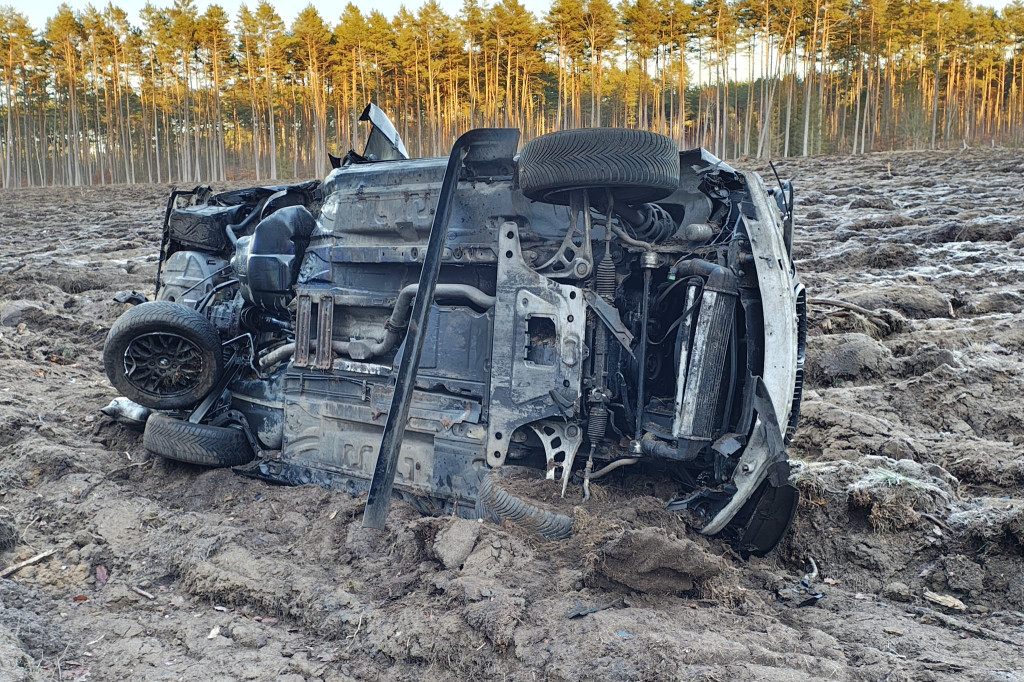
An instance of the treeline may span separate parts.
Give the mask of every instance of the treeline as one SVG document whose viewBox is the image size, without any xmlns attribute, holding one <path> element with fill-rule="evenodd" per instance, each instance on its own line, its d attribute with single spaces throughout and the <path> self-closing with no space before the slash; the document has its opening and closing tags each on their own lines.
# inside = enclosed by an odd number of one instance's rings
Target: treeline
<svg viewBox="0 0 1024 682">
<path fill-rule="evenodd" d="M 1021 145 L 1024 140 L 1024 5 L 1018 0 L 1000 12 L 958 0 L 621 0 L 555 0 L 545 16 L 537 18 L 515 0 L 485 6 L 478 0 L 467 0 L 456 17 L 446 15 L 434 0 L 390 18 L 347 5 L 333 26 L 310 5 L 288 26 L 266 0 L 231 17 L 217 4 L 200 13 L 192 0 L 175 0 L 169 7 L 146 6 L 137 25 L 116 5 L 77 11 L 64 4 L 40 31 L 13 7 L 0 7 L 0 177 L 3 187 L 128 182 L 189 182 L 246 178 L 260 180 L 321 175 L 328 167 L 326 155 L 361 146 L 357 116 L 369 100 L 389 112 L 413 155 L 444 155 L 457 134 L 477 126 L 519 126 L 527 138 L 562 128 L 609 125 L 646 128 L 672 136 L 682 147 L 702 145 L 724 157 L 766 157 L 979 144 Z"/>
</svg>

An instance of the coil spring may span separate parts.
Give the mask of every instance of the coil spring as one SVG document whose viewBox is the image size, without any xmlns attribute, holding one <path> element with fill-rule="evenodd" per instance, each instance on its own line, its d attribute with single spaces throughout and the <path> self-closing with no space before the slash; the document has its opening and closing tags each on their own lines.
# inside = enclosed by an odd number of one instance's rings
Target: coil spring
<svg viewBox="0 0 1024 682">
<path fill-rule="evenodd" d="M 677 225 L 669 213 L 657 204 L 645 204 L 641 210 L 646 219 L 642 225 L 634 226 L 638 237 L 653 243 L 658 243 L 672 236 L 677 231 Z"/>
<path fill-rule="evenodd" d="M 609 412 L 607 408 L 604 404 L 599 403 L 593 405 L 590 410 L 587 427 L 587 436 L 592 445 L 605 436 L 609 416 Z"/>
</svg>

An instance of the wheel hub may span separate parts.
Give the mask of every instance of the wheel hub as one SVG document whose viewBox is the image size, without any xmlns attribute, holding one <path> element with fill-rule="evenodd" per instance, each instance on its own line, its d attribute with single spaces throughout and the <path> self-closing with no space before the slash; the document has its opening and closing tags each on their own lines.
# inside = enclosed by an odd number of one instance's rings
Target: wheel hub
<svg viewBox="0 0 1024 682">
<path fill-rule="evenodd" d="M 125 376 L 131 384 L 140 390 L 165 397 L 180 395 L 194 389 L 201 382 L 203 371 L 203 354 L 198 345 L 183 336 L 169 332 L 154 332 L 137 336 L 127 346 L 124 356 Z"/>
</svg>

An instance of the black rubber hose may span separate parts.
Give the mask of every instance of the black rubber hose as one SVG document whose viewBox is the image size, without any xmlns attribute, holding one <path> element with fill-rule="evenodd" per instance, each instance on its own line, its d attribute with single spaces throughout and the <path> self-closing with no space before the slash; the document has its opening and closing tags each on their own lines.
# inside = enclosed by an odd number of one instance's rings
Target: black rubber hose
<svg viewBox="0 0 1024 682">
<path fill-rule="evenodd" d="M 676 448 L 665 442 L 658 439 L 650 434 L 646 434 L 640 441 L 644 453 L 651 456 L 664 459 L 680 459 Z"/>
<path fill-rule="evenodd" d="M 246 230 L 252 225 L 261 221 L 262 217 L 261 215 L 264 207 L 270 197 L 268 196 L 258 201 L 249 215 L 238 224 L 226 226 L 228 239 L 234 244 L 237 242 L 237 237 L 236 230 Z"/>
<path fill-rule="evenodd" d="M 711 263 L 707 261 L 694 259 L 678 262 L 671 268 L 678 279 L 696 276 L 707 280 L 706 289 L 735 293 L 737 289 L 737 278 L 728 267 Z"/>
</svg>

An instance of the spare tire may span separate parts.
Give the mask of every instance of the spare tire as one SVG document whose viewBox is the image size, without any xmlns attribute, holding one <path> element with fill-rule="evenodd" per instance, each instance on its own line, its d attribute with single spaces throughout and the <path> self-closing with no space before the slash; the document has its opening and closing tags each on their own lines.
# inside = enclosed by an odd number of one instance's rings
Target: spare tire
<svg viewBox="0 0 1024 682">
<path fill-rule="evenodd" d="M 544 509 L 536 503 L 525 500 L 509 491 L 506 484 L 511 480 L 522 479 L 535 479 L 539 483 L 545 482 L 544 473 L 534 468 L 515 466 L 503 466 L 487 472 L 481 480 L 478 494 L 477 507 L 478 514 L 497 523 L 508 520 L 550 539 L 560 540 L 570 538 L 573 528 L 573 519 L 567 515 Z"/>
<path fill-rule="evenodd" d="M 254 453 L 246 435 L 240 428 L 224 427 L 193 423 L 172 418 L 162 414 L 153 414 L 147 421 L 142 444 L 150 452 L 172 460 L 214 467 L 228 467 L 244 464 L 254 459 Z"/>
<path fill-rule="evenodd" d="M 568 205 L 572 190 L 610 190 L 616 201 L 633 206 L 662 199 L 678 189 L 680 177 L 680 161 L 678 148 L 670 138 L 646 131 L 611 128 L 593 128 L 561 131 L 539 137 L 524 145 L 518 163 L 518 182 L 523 195 L 540 202 Z M 592 192 L 593 202 L 601 199 L 597 192 Z"/>
<path fill-rule="evenodd" d="M 208 319 L 193 309 L 168 301 L 155 301 L 140 304 L 125 312 L 115 323 L 108 334 L 103 353 L 104 368 L 111 383 L 122 395 L 143 406 L 159 410 L 182 409 L 194 406 L 212 390 L 223 372 L 224 361 L 219 332 Z"/>
</svg>

